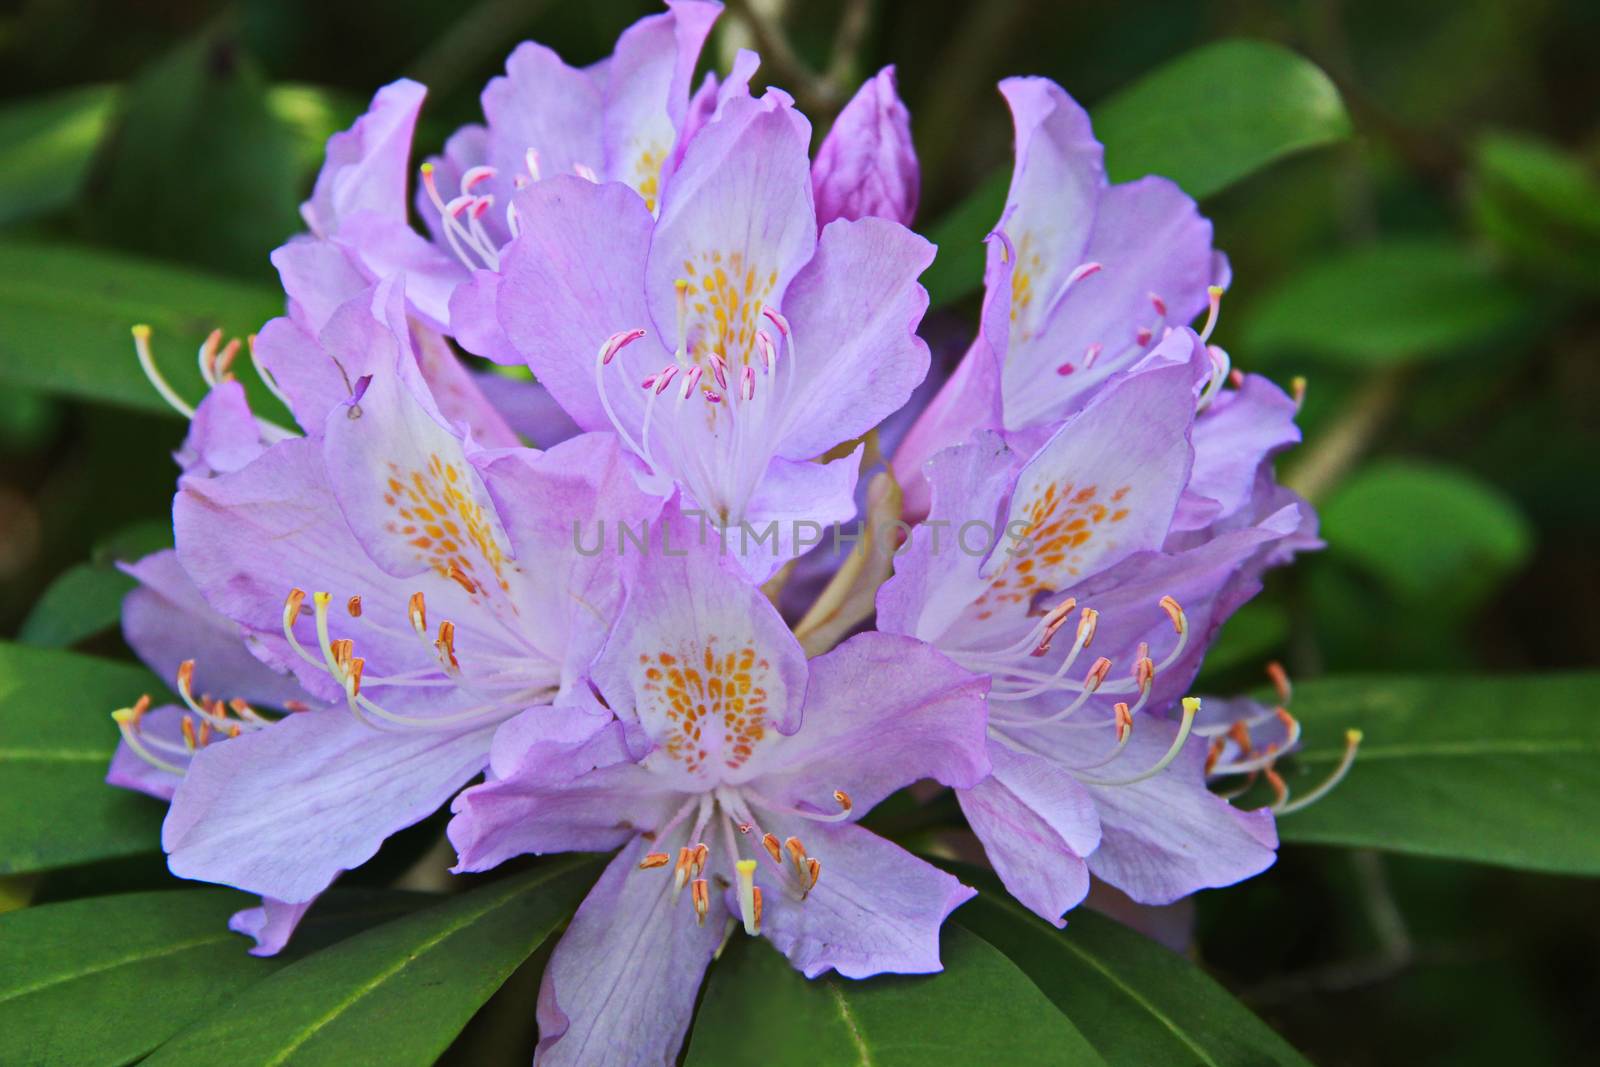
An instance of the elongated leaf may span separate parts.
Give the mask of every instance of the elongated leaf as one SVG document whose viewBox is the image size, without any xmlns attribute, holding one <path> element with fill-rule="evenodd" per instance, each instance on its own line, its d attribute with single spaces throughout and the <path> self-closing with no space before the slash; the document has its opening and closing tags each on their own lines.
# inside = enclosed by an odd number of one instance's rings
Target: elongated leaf
<svg viewBox="0 0 1600 1067">
<path fill-rule="evenodd" d="M 1514 502 L 1495 489 L 1464 473 L 1442 466 L 1404 461 L 1384 461 L 1361 470 L 1329 499 L 1322 515 L 1322 530 L 1333 554 L 1351 560 L 1380 579 L 1400 599 L 1466 607 L 1495 588 L 1499 582 L 1524 561 L 1531 547 L 1531 529 Z"/>
<path fill-rule="evenodd" d="M 1144 1067 L 1149 1064 L 1248 1067 L 1306 1064 L 1301 1056 L 1233 996 L 1181 956 L 1103 916 L 1081 908 L 1069 914 L 1067 927 L 1058 931 L 1016 904 L 992 878 L 963 869 L 960 875 L 985 891 L 957 914 L 958 923 L 980 935 L 1005 954 L 1070 1018 L 1112 1067 Z"/>
<path fill-rule="evenodd" d="M 1336 87 L 1318 67 L 1283 47 L 1261 41 L 1231 40 L 1202 47 L 1162 67 L 1092 110 L 1095 133 L 1104 145 L 1107 171 L 1113 181 L 1126 181 L 1152 173 L 1170 177 L 1197 199 L 1213 195 L 1286 155 L 1348 138 L 1351 126 Z M 983 261 L 982 238 L 999 220 L 1009 184 L 1009 168 L 987 179 L 971 196 L 927 231 L 941 252 L 923 280 L 935 307 L 977 290 L 982 284 Z"/>
<path fill-rule="evenodd" d="M 1339 760 L 1344 729 L 1356 728 L 1364 734 L 1358 758 L 1345 781 L 1321 802 L 1278 821 L 1284 840 L 1362 846 L 1560 873 L 1600 875 L 1600 836 L 1594 833 L 1594 816 L 1600 806 L 1600 673 L 1515 677 L 1394 677 L 1332 678 L 1297 684 L 1292 711 L 1304 722 L 1307 744 L 1288 780 L 1299 791 L 1320 781 Z"/>
<path fill-rule="evenodd" d="M 1489 266 L 1468 247 L 1446 238 L 1386 242 L 1335 255 L 1298 273 L 1263 298 L 1246 325 L 1240 350 L 1259 363 L 1281 355 L 1312 355 L 1342 364 L 1358 366 L 1392 365 L 1451 354 L 1493 342 L 1514 327 L 1529 311 L 1526 297 L 1495 276 Z"/>
<path fill-rule="evenodd" d="M 478 1009 L 572 912 L 598 875 L 599 864 L 584 862 L 533 871 L 481 888 L 318 952 L 270 977 L 237 999 L 229 1012 L 206 1017 L 158 1049 L 146 1064 L 327 1064 L 334 1067 L 355 1063 L 431 1065 Z"/>
<path fill-rule="evenodd" d="M 134 580 L 110 565 L 78 564 L 64 572 L 47 588 L 22 625 L 18 636 L 22 643 L 40 647 L 63 648 L 115 626 L 119 618 L 122 599 L 135 584 Z"/>
<path fill-rule="evenodd" d="M 927 1063 L 1031 1065 L 1098 1065 L 1103 1062 L 1079 1032 L 1014 964 L 978 935 L 947 922 L 940 941 L 944 972 L 930 976 L 886 976 L 854 982 L 831 974 L 809 982 L 766 942 L 736 935 L 714 967 L 690 1039 L 687 1067 L 761 1063 L 770 1067 L 813 1067 L 817 1064 L 858 1064 L 864 1067 L 921 1067 Z"/>
<path fill-rule="evenodd" d="M 230 913 L 253 904 L 253 898 L 229 890 L 199 889 L 135 893 L 45 905 L 0 916 L 0 1063 L 84 1067 L 129 1063 L 194 1020 L 217 1016 L 231 996 L 267 976 L 292 958 L 259 959 L 248 955 L 249 940 L 226 929 Z M 417 906 L 413 894 L 354 894 L 342 902 L 337 892 L 307 915 L 296 935 L 296 944 L 323 942 Z"/>
<path fill-rule="evenodd" d="M 114 86 L 89 85 L 26 100 L 0 110 L 0 144 L 6 147 L 0 155 L 0 226 L 43 215 L 70 204 L 78 194 L 96 148 L 109 123 L 116 96 Z"/>
<path fill-rule="evenodd" d="M 155 355 L 164 375 L 191 404 L 202 396 L 202 383 L 193 353 L 213 326 L 242 337 L 282 310 L 282 296 L 270 289 L 206 277 L 180 269 L 94 250 L 23 242 L 0 242 L 0 352 L 0 383 L 21 385 L 76 397 L 171 413 L 141 372 L 135 357 L 130 328 L 139 322 L 153 326 Z M 269 416 L 275 409 L 256 389 L 251 398 Z M 242 380 L 255 384 L 249 370 L 236 364 Z"/>
<path fill-rule="evenodd" d="M 119 734 L 108 713 L 134 702 L 142 692 L 161 693 L 160 684 L 143 668 L 70 653 L 0 644 L 0 874 L 22 873 L 157 850 L 162 806 L 144 797 L 105 785 L 104 776 Z"/>
</svg>

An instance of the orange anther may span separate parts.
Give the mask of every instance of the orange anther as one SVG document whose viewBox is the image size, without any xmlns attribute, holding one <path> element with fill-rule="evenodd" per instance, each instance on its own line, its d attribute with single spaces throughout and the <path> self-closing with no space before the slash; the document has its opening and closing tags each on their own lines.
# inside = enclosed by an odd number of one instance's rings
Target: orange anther
<svg viewBox="0 0 1600 1067">
<path fill-rule="evenodd" d="M 782 861 L 782 853 L 779 839 L 774 835 L 770 833 L 765 833 L 762 839 L 762 845 L 775 861 L 781 865 Z"/>
<path fill-rule="evenodd" d="M 696 878 L 691 885 L 692 901 L 698 925 L 703 926 L 709 910 L 709 893 L 707 881 L 703 878 Z"/>
<path fill-rule="evenodd" d="M 1181 635 L 1186 628 L 1187 624 L 1186 616 L 1180 604 L 1172 596 L 1163 596 L 1158 604 L 1168 616 L 1176 632 Z"/>
<path fill-rule="evenodd" d="M 298 618 L 307 594 L 302 589 L 293 588 L 288 595 L 285 603 L 284 618 L 285 626 L 293 626 Z"/>
<path fill-rule="evenodd" d="M 670 858 L 667 853 L 653 852 L 646 855 L 639 865 L 639 869 L 644 870 L 660 868 L 668 864 Z"/>
<path fill-rule="evenodd" d="M 185 716 L 181 722 L 181 730 L 184 742 L 187 749 L 192 752 L 196 749 L 197 745 L 196 735 L 193 720 L 191 716 Z"/>
<path fill-rule="evenodd" d="M 1112 666 L 1112 661 L 1105 657 L 1098 657 L 1087 673 L 1083 684 L 1085 688 L 1091 691 L 1097 690 L 1104 681 Z"/>
<path fill-rule="evenodd" d="M 412 594 L 409 601 L 408 614 L 414 630 L 420 635 L 426 633 L 427 628 L 424 595 L 420 590 Z"/>
<path fill-rule="evenodd" d="M 1286 704 L 1290 702 L 1292 694 L 1292 687 L 1286 671 L 1280 663 L 1275 661 L 1267 663 L 1266 672 L 1278 695 L 1281 703 Z"/>
<path fill-rule="evenodd" d="M 848 812 L 853 808 L 853 803 L 848 794 L 841 790 L 835 790 L 833 795 L 843 812 Z"/>
<path fill-rule="evenodd" d="M 358 595 L 352 595 L 347 602 L 347 608 L 348 612 L 351 617 L 360 617 L 362 614 L 362 598 Z"/>
</svg>

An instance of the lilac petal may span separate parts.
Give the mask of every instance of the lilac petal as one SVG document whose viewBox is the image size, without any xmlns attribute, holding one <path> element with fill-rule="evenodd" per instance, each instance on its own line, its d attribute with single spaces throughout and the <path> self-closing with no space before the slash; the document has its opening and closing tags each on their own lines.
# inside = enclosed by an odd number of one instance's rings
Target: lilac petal
<svg viewBox="0 0 1600 1067">
<path fill-rule="evenodd" d="M 1204 779 L 1205 746 L 1192 741 L 1172 764 L 1158 775 L 1132 785 L 1113 787 L 1087 785 L 1101 817 L 1102 843 L 1089 858 L 1091 872 L 1142 904 L 1168 904 L 1200 889 L 1230 885 L 1260 873 L 1273 863 L 1278 840 L 1270 810 L 1241 811 L 1207 789 Z M 1122 756 L 1108 767 L 1137 769 L 1153 765 L 1169 748 L 1178 727 L 1173 723 L 1141 716 Z"/>
<path fill-rule="evenodd" d="M 337 243 L 301 234 L 291 239 L 271 254 L 271 261 L 278 273 L 287 297 L 289 317 L 313 337 L 318 332 L 337 308 L 369 286 L 370 282 L 353 256 Z"/>
<path fill-rule="evenodd" d="M 1139 551 L 1161 546 L 1168 530 L 1193 458 L 1187 437 L 1193 409 L 1190 369 L 1186 364 L 1170 364 L 1129 376 L 1104 392 L 1080 414 L 1067 422 L 1020 471 L 1007 518 L 1007 531 L 1026 529 L 1017 543 L 1000 549 L 984 568 L 997 584 L 975 606 L 1009 614 L 1028 610 L 1033 591 L 1065 589 Z"/>
<path fill-rule="evenodd" d="M 507 59 L 505 75 L 490 80 L 481 97 L 488 130 L 488 163 L 499 172 L 494 191 L 502 204 L 510 193 L 509 175 L 527 175 L 527 154 L 531 148 L 537 155 L 542 178 L 575 174 L 575 166 L 600 167 L 604 158 L 602 129 L 597 119 L 604 105 L 601 90 L 588 75 L 567 65 L 550 48 L 529 41 L 519 45 Z"/>
<path fill-rule="evenodd" d="M 473 271 L 468 281 L 455 288 L 450 300 L 449 313 L 453 335 L 465 350 L 501 364 L 514 366 L 523 364 L 524 360 L 501 326 L 498 313 L 498 305 L 502 274 L 489 270 Z"/>
<path fill-rule="evenodd" d="M 769 108 L 757 100 L 735 100 L 694 138 L 666 191 L 649 248 L 644 283 L 657 333 L 675 344 L 677 312 L 675 282 L 689 279 L 689 328 L 705 330 L 704 344 L 734 361 L 752 349 L 762 304 L 780 304 L 791 281 L 811 257 L 817 241 L 806 138 L 788 107 Z"/>
<path fill-rule="evenodd" d="M 1058 421 L 1081 407 L 1105 383 L 1138 362 L 1169 326 L 1185 325 L 1206 307 L 1212 266 L 1211 224 L 1199 215 L 1195 202 L 1167 179 L 1152 177 L 1108 188 L 1100 199 L 1091 234 L 1078 262 L 1101 264 L 1101 270 L 1069 286 L 1065 294 L 1047 308 L 1036 307 L 1032 333 L 1013 331 L 1005 366 L 1004 385 L 1007 427 L 1012 429 Z M 1035 292 L 1035 301 L 1049 300 L 1048 292 Z M 1092 346 L 1098 350 L 1092 362 L 1087 358 Z"/>
<path fill-rule="evenodd" d="M 1106 183 L 1101 145 L 1094 138 L 1087 113 L 1055 83 L 1043 78 L 1009 78 L 999 84 L 1011 110 L 1015 129 L 1015 164 L 1001 227 L 1009 238 L 1010 260 L 1018 270 L 1007 301 L 996 309 L 1013 320 L 1012 346 L 1022 343 L 1043 323 L 1057 292 L 1085 258 L 1084 252 L 1094 228 L 1098 205 Z"/>
<path fill-rule="evenodd" d="M 894 452 L 893 469 L 904 493 L 903 511 L 908 521 L 918 521 L 929 513 L 931 488 L 926 475 L 927 464 L 944 449 L 965 443 L 986 428 L 998 429 L 1002 425 L 999 359 L 986 336 L 980 334 L 952 374 L 919 415 Z"/>
<path fill-rule="evenodd" d="M 367 111 L 349 129 L 329 137 L 324 166 L 319 174 L 311 198 L 301 206 L 301 215 L 315 234 L 325 237 L 339 231 L 344 220 L 357 212 L 370 212 L 383 217 L 404 220 L 406 213 L 406 193 L 412 135 L 427 90 L 422 85 L 404 78 L 379 89 Z"/>
<path fill-rule="evenodd" d="M 563 688 L 576 685 L 602 644 L 621 604 L 622 593 L 618 561 L 612 550 L 594 549 L 621 523 L 635 529 L 658 516 L 663 501 L 638 489 L 635 464 L 611 434 L 583 435 L 541 454 L 522 448 L 477 456 L 478 469 L 509 539 L 517 562 L 518 605 L 545 605 L 541 610 L 521 610 L 517 629 L 529 645 L 561 668 Z"/>
<path fill-rule="evenodd" d="M 520 446 L 521 442 L 504 417 L 489 400 L 481 386 L 482 380 L 467 370 L 442 335 L 419 323 L 411 332 L 413 348 L 422 378 L 440 413 L 449 424 L 466 431 L 476 443 L 486 448 L 512 448 Z"/>
<path fill-rule="evenodd" d="M 242 468 L 264 451 L 260 429 L 251 411 L 242 385 L 233 379 L 220 383 L 209 391 L 197 406 L 184 442 L 176 457 L 185 474 L 227 473 Z"/>
<path fill-rule="evenodd" d="M 697 781 L 712 765 L 724 781 L 748 778 L 749 740 L 742 727 L 711 721 L 698 728 L 693 721 L 679 722 L 671 700 L 674 673 L 684 668 L 720 675 L 733 673 L 722 665 L 738 664 L 740 674 L 748 674 L 747 719 L 773 722 L 786 736 L 798 729 L 807 677 L 804 653 L 783 619 L 759 589 L 749 582 L 733 560 L 721 558 L 715 529 L 683 518 L 662 521 L 663 540 L 652 544 L 630 581 L 627 601 L 591 674 L 609 705 L 625 722 L 637 723 L 651 739 L 681 762 L 662 766 L 663 777 L 676 777 L 671 768 Z"/>
<path fill-rule="evenodd" d="M 815 978 L 831 969 L 848 978 L 863 978 L 882 973 L 933 973 L 942 969 L 939 953 L 939 930 L 949 913 L 976 894 L 957 879 L 857 825 L 817 823 L 787 815 L 758 814 L 764 829 L 782 838 L 799 837 L 808 853 L 821 861 L 820 879 L 803 901 L 795 901 L 785 889 L 785 881 L 763 855 L 755 878 L 764 890 L 761 932 L 808 978 Z"/>
<path fill-rule="evenodd" d="M 1090 887 L 1088 867 L 1083 857 L 1090 855 L 1101 841 L 1101 827 L 1092 796 L 1063 769 L 1049 760 L 1021 753 L 998 741 L 989 747 L 995 774 L 976 787 L 957 793 L 964 815 L 984 846 L 987 857 L 1013 897 L 1040 916 L 1060 927 L 1065 913 L 1082 902 Z"/>
<path fill-rule="evenodd" d="M 545 968 L 538 1001 L 540 1067 L 673 1063 L 689 1026 L 703 974 L 722 940 L 727 912 L 719 893 L 711 893 L 709 913 L 703 925 L 696 923 L 687 892 L 675 894 L 670 870 L 637 870 L 644 852 L 663 848 L 673 852 L 687 840 L 686 832 L 671 841 L 629 844 L 612 860 L 575 915 Z"/>
<path fill-rule="evenodd" d="M 727 531 L 726 538 L 730 553 L 738 557 L 753 581 L 764 581 L 809 544 L 832 536 L 832 529 L 856 516 L 854 492 L 857 483 L 863 446 L 858 446 L 849 454 L 824 464 L 775 458 L 770 461 L 744 508 L 744 523 Z"/>
<path fill-rule="evenodd" d="M 518 195 L 517 206 L 523 225 L 522 235 L 503 255 L 497 305 L 500 324 L 510 342 L 575 422 L 586 431 L 612 427 L 596 390 L 596 355 L 605 339 L 621 331 L 650 325 L 642 284 L 653 222 L 641 199 L 629 189 L 616 184 L 596 185 L 575 177 L 555 177 L 535 184 Z M 622 351 L 609 368 L 612 403 L 634 433 L 644 409 L 637 382 L 673 358 L 658 338 L 648 337 Z"/>
<path fill-rule="evenodd" d="M 174 679 L 181 662 L 194 660 L 193 686 L 195 690 L 280 708 L 287 701 L 305 698 L 306 692 L 293 678 L 270 668 L 253 654 L 249 643 L 237 624 L 211 608 L 181 565 L 174 550 L 162 550 L 121 568 L 141 583 L 124 600 L 122 619 L 123 636 L 145 664 L 163 680 Z M 172 724 L 174 732 L 179 728 L 175 719 Z"/>
<path fill-rule="evenodd" d="M 515 434 L 535 447 L 548 449 L 577 436 L 582 432 L 543 384 L 532 380 L 506 377 L 489 372 L 478 374 L 480 389 L 491 398 L 493 405 Z"/>
<path fill-rule="evenodd" d="M 780 455 L 802 461 L 822 454 L 841 442 L 862 435 L 903 405 L 928 372 L 928 346 L 915 334 L 929 300 L 917 278 L 933 259 L 934 247 L 902 226 L 878 218 L 830 224 L 822 232 L 814 255 L 783 297 L 783 311 L 795 333 L 793 392 L 787 400 Z"/>
<path fill-rule="evenodd" d="M 453 803 L 448 835 L 458 855 L 457 872 L 485 871 L 517 855 L 572 851 L 607 851 L 632 839 L 641 830 L 661 826 L 684 797 L 665 788 L 663 780 L 630 760 L 622 724 L 613 721 L 581 740 L 571 740 L 593 725 L 588 718 L 570 715 L 565 725 L 552 714 L 541 721 L 517 722 L 513 737 L 496 740 L 496 762 L 511 773 L 465 790 Z"/>
<path fill-rule="evenodd" d="M 878 628 L 931 641 L 939 639 L 986 590 L 990 581 L 981 574 L 981 565 L 992 549 L 997 532 L 1003 529 L 1003 506 L 1021 460 L 996 433 L 976 434 L 968 443 L 942 451 L 928 463 L 927 483 L 931 486 L 931 507 L 926 521 L 918 524 L 895 562 L 894 576 L 879 589 L 877 598 Z"/>
<path fill-rule="evenodd" d="M 691 79 L 704 42 L 722 7 L 698 0 L 674 0 L 665 14 L 646 17 L 624 31 L 606 68 L 604 122 L 605 178 L 623 181 L 638 192 L 652 208 L 658 204 L 667 164 L 687 115 Z"/>
<path fill-rule="evenodd" d="M 874 216 L 909 225 L 916 212 L 920 183 L 919 169 L 911 137 L 909 113 L 897 95 L 894 68 L 889 65 L 864 84 L 841 112 L 816 154 L 812 174 L 819 225 L 825 226 L 834 219 L 853 219 Z"/>
<path fill-rule="evenodd" d="M 257 944 L 249 950 L 251 955 L 266 957 L 274 956 L 284 948 L 305 914 L 315 902 L 315 898 L 301 903 L 287 903 L 263 896 L 261 906 L 238 911 L 229 919 L 229 930 L 252 937 Z"/>
<path fill-rule="evenodd" d="M 170 801 L 182 775 L 155 766 L 131 748 L 125 740 L 121 740 L 113 755 L 105 780 L 110 785 L 139 792 L 163 801 Z M 141 739 L 154 740 L 177 746 L 183 746 L 182 720 L 190 714 L 186 709 L 173 704 L 148 709 L 139 720 L 138 729 Z M 155 755 L 175 766 L 186 767 L 190 759 L 188 755 L 151 746 Z"/>
<path fill-rule="evenodd" d="M 268 728 L 207 747 L 197 754 L 175 795 L 163 829 L 163 848 L 168 852 L 170 869 L 179 877 L 221 883 L 291 903 L 308 902 L 342 871 L 357 867 L 375 854 L 385 838 L 431 814 L 486 764 L 493 727 L 457 732 L 386 732 L 367 725 L 338 709 L 293 714 Z"/>
<path fill-rule="evenodd" d="M 1195 463 L 1187 489 L 1218 507 L 1202 521 L 1191 506 L 1181 507 L 1174 525 L 1180 529 L 1193 529 L 1224 516 L 1233 515 L 1246 508 L 1255 490 L 1258 472 L 1271 456 L 1302 439 L 1294 420 L 1298 410 L 1293 400 L 1268 380 L 1256 375 L 1247 375 L 1240 389 L 1223 391 L 1197 420 L 1193 432 Z"/>
<path fill-rule="evenodd" d="M 379 279 L 389 279 L 402 274 L 406 276 L 406 292 L 413 308 L 433 328 L 450 333 L 449 302 L 455 288 L 467 280 L 470 271 L 459 259 L 414 231 L 407 221 L 364 211 L 344 219 L 337 240 L 357 258 L 369 276 Z"/>
<path fill-rule="evenodd" d="M 961 669 L 930 646 L 908 637 L 872 632 L 859 634 L 811 662 L 801 731 L 758 753 L 750 762 L 757 775 L 752 784 L 765 798 L 783 805 L 830 814 L 838 809 L 834 790 L 844 790 L 853 802 L 852 817 L 860 817 L 891 793 L 925 777 L 960 789 L 978 784 L 989 772 L 985 738 L 987 680 Z"/>
</svg>

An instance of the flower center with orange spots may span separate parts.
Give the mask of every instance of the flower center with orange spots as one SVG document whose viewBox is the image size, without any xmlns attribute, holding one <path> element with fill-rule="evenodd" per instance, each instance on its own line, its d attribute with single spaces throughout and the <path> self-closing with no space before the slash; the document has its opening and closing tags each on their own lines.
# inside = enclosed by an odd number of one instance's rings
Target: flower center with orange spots
<svg viewBox="0 0 1600 1067">
<path fill-rule="evenodd" d="M 426 470 L 404 471 L 392 462 L 384 500 L 399 516 L 385 525 L 389 531 L 405 538 L 416 551 L 417 558 L 442 576 L 456 581 L 474 595 L 488 591 L 485 582 L 492 582 L 503 591 L 509 589 L 508 562 L 485 511 L 470 494 L 465 477 L 457 467 L 432 454 Z"/>
<path fill-rule="evenodd" d="M 684 260 L 685 292 L 690 316 L 688 331 L 689 354 L 697 363 L 713 352 L 718 353 L 730 366 L 741 367 L 751 363 L 762 310 L 778 283 L 777 271 L 763 271 L 756 263 L 748 262 L 740 251 L 725 256 L 718 250 Z"/>
<path fill-rule="evenodd" d="M 768 733 L 769 690 L 773 683 L 772 664 L 747 643 L 720 653 L 713 637 L 703 646 L 688 644 L 676 653 L 665 651 L 640 655 L 643 700 L 656 703 L 647 718 L 660 718 L 668 727 L 660 741 L 663 751 L 696 775 L 719 764 L 729 772 L 742 768 Z"/>
<path fill-rule="evenodd" d="M 1118 506 L 1131 488 L 1122 485 L 1103 500 L 1098 485 L 1079 487 L 1069 483 L 1050 483 L 1026 506 L 1024 533 L 1009 545 L 1016 554 L 1006 557 L 1005 564 L 976 603 L 979 619 L 989 619 L 998 605 L 1031 602 L 1036 595 L 1057 591 L 1080 577 L 1088 546 L 1128 516 L 1128 509 Z"/>
</svg>

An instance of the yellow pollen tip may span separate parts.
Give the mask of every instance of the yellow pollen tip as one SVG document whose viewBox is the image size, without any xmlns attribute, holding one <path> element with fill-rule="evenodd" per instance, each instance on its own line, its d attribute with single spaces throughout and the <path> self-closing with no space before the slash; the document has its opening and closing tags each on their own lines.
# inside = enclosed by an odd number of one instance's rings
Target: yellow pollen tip
<svg viewBox="0 0 1600 1067">
<path fill-rule="evenodd" d="M 430 162 L 424 162 L 420 168 L 421 173 L 425 175 L 432 175 L 435 170 L 435 165 Z"/>
<path fill-rule="evenodd" d="M 1364 733 L 1358 729 L 1351 729 L 1346 731 L 1345 737 L 1347 744 L 1353 747 L 1358 745 L 1364 740 Z"/>
<path fill-rule="evenodd" d="M 1216 285 L 1212 285 L 1207 288 L 1208 295 L 1214 298 L 1219 298 L 1223 295 L 1224 291 L 1223 287 Z"/>
<path fill-rule="evenodd" d="M 142 341 L 148 341 L 152 333 L 151 327 L 146 324 L 136 324 L 131 329 L 132 336 L 137 340 Z"/>
<path fill-rule="evenodd" d="M 1201 699 L 1197 697 L 1184 697 L 1181 702 L 1184 718 L 1191 718 L 1199 713 L 1201 706 Z"/>
<path fill-rule="evenodd" d="M 131 727 L 137 723 L 140 717 L 133 707 L 125 707 L 111 711 L 111 716 L 118 725 Z"/>
</svg>

